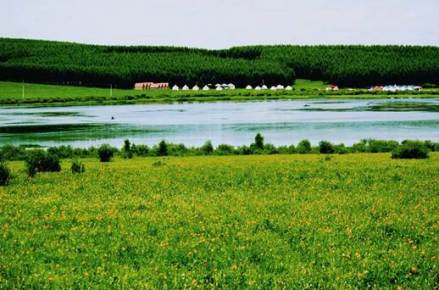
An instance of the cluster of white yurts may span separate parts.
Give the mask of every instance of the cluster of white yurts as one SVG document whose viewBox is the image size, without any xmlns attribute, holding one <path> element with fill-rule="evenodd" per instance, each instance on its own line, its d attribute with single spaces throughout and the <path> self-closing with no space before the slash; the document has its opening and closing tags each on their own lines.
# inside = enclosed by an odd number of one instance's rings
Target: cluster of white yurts
<svg viewBox="0 0 439 290">
<path fill-rule="evenodd" d="M 175 84 L 172 88 L 173 91 L 177 91 L 181 90 L 186 91 L 192 90 L 193 91 L 197 91 L 204 90 L 202 91 L 215 90 L 219 91 L 226 90 L 235 90 L 236 88 L 235 84 L 229 83 L 231 84 L 219 84 L 213 85 L 209 84 L 202 87 L 196 85 L 191 88 L 187 85 L 182 86 L 181 88 Z M 286 87 L 282 85 L 272 86 L 270 88 L 265 85 L 259 86 L 254 87 L 250 85 L 248 85 L 244 88 L 247 90 L 274 90 L 272 91 L 279 90 L 293 90 L 292 86 L 286 86 Z"/>
<path fill-rule="evenodd" d="M 245 88 L 248 90 L 267 90 L 269 89 L 275 91 L 278 90 L 288 90 L 288 91 L 293 89 L 292 86 L 286 86 L 286 87 L 282 85 L 272 86 L 269 88 L 265 85 L 259 86 L 254 87 L 254 88 L 250 85 L 249 85 Z"/>
</svg>

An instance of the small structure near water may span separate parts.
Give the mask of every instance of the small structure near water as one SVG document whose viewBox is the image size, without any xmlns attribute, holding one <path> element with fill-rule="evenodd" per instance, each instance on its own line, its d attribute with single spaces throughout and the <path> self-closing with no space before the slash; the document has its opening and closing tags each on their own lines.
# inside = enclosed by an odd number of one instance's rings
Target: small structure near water
<svg viewBox="0 0 439 290">
<path fill-rule="evenodd" d="M 326 91 L 338 91 L 339 89 L 338 85 L 334 84 L 330 84 L 326 89 Z"/>
<path fill-rule="evenodd" d="M 161 83 L 149 82 L 141 82 L 139 83 L 135 83 L 134 88 L 135 90 L 139 90 L 156 89 L 168 89 L 169 87 L 169 83 L 164 83 L 166 82 Z"/>
<path fill-rule="evenodd" d="M 391 92 L 410 91 L 419 91 L 423 88 L 421 86 L 411 85 L 388 85 L 384 86 L 378 85 L 379 86 L 374 86 L 369 88 L 369 91 L 378 92 L 383 92 L 381 91 L 387 92 Z"/>
</svg>

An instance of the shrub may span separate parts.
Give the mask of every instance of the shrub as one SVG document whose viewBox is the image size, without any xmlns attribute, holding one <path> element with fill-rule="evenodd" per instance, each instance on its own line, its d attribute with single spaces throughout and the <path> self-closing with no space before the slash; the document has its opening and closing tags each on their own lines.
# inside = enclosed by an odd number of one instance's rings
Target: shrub
<svg viewBox="0 0 439 290">
<path fill-rule="evenodd" d="M 353 144 L 351 148 L 352 152 L 365 152 L 367 151 L 367 147 L 368 143 L 367 140 L 362 139 L 361 142 Z"/>
<path fill-rule="evenodd" d="M 230 145 L 225 144 L 221 144 L 216 148 L 215 153 L 219 155 L 230 155 L 234 154 L 234 147 Z"/>
<path fill-rule="evenodd" d="M 1 154 L 3 160 L 25 160 L 27 155 L 26 151 L 24 146 L 18 146 L 8 145 L 4 145 L 4 146 L 0 148 L 0 156 Z"/>
<path fill-rule="evenodd" d="M 201 152 L 205 155 L 209 155 L 213 153 L 214 149 L 214 148 L 210 140 L 208 141 L 200 148 Z"/>
<path fill-rule="evenodd" d="M 146 145 L 135 145 L 133 144 L 130 150 L 138 156 L 142 156 L 143 157 L 148 156 L 149 152 L 150 152 L 150 148 Z"/>
<path fill-rule="evenodd" d="M 107 144 L 104 144 L 100 146 L 98 150 L 98 155 L 101 162 L 110 162 L 114 155 L 114 150 L 111 146 Z"/>
<path fill-rule="evenodd" d="M 60 158 L 72 158 L 74 154 L 74 151 L 72 147 L 71 146 L 67 146 L 61 145 L 63 146 L 56 147 L 52 147 L 47 150 L 48 153 L 51 154 L 57 155 Z"/>
<path fill-rule="evenodd" d="M 61 171 L 61 168 L 59 158 L 56 154 L 50 153 L 40 150 L 35 150 L 28 153 L 26 160 L 26 166 L 28 175 L 32 177 L 34 176 L 39 172 L 57 172 Z"/>
<path fill-rule="evenodd" d="M 350 151 L 349 150 L 342 142 L 342 144 L 336 145 L 334 147 L 335 153 L 340 154 L 346 154 Z"/>
<path fill-rule="evenodd" d="M 0 162 L 0 186 L 2 186 L 7 185 L 11 178 L 11 174 L 9 169 L 4 163 Z"/>
<path fill-rule="evenodd" d="M 80 174 L 85 172 L 85 165 L 78 160 L 74 160 L 72 161 L 71 170 L 73 174 Z"/>
<path fill-rule="evenodd" d="M 167 143 L 163 140 L 158 144 L 157 155 L 160 156 L 167 156 L 168 154 L 168 147 Z"/>
<path fill-rule="evenodd" d="M 278 150 L 274 145 L 270 144 L 266 144 L 265 146 L 264 144 L 264 148 L 263 152 L 266 154 L 278 154 L 279 152 Z"/>
<path fill-rule="evenodd" d="M 167 142 L 167 155 L 174 156 L 183 156 L 188 155 L 188 153 L 190 150 L 183 144 L 168 144 Z"/>
<path fill-rule="evenodd" d="M 128 139 L 124 141 L 124 144 L 122 152 L 123 154 L 123 158 L 131 159 L 133 158 L 133 154 L 131 144 L 129 140 Z"/>
<path fill-rule="evenodd" d="M 429 158 L 429 153 L 427 148 L 423 143 L 419 142 L 404 142 L 406 143 L 402 144 L 392 151 L 392 158 L 395 159 L 425 159 Z"/>
<path fill-rule="evenodd" d="M 376 153 L 381 152 L 391 152 L 396 148 L 400 145 L 399 144 L 397 141 L 387 140 L 377 140 L 371 139 L 373 140 L 368 140 L 368 152 Z"/>
<path fill-rule="evenodd" d="M 254 143 L 256 148 L 259 149 L 263 149 L 264 147 L 264 138 L 260 133 L 257 133 L 256 137 L 255 135 L 255 143 Z"/>
<path fill-rule="evenodd" d="M 335 152 L 335 150 L 333 144 L 328 141 L 321 141 L 319 144 L 319 152 L 323 154 L 331 154 Z"/>
<path fill-rule="evenodd" d="M 298 145 L 297 146 L 296 151 L 301 154 L 304 154 L 312 152 L 310 151 L 312 150 L 310 141 L 305 139 L 305 140 L 300 141 Z"/>
<path fill-rule="evenodd" d="M 252 153 L 252 151 L 250 147 L 244 145 L 239 147 L 236 150 L 237 154 L 242 155 L 251 155 Z"/>
</svg>

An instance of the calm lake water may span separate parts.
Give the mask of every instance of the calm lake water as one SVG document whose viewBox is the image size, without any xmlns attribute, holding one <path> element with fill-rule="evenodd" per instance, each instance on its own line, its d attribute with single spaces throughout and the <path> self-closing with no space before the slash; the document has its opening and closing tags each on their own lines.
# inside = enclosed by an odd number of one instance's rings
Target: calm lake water
<svg viewBox="0 0 439 290">
<path fill-rule="evenodd" d="M 0 107 L 0 145 L 9 144 L 38 144 L 46 146 L 68 144 L 78 147 L 85 147 L 107 143 L 119 147 L 123 145 L 123 140 L 128 138 L 136 144 L 156 144 L 161 140 L 188 145 L 200 145 L 209 139 L 216 145 L 223 143 L 235 145 L 251 144 L 256 133 L 261 132 L 265 137 L 266 142 L 278 145 L 296 144 L 303 139 L 308 139 L 313 143 L 324 140 L 350 145 L 360 140 L 369 138 L 401 140 L 408 139 L 417 139 L 439 141 L 439 100 L 433 99 L 413 100 L 336 100 L 294 101 L 264 101 L 239 103 L 229 102 L 157 105 L 135 105 L 58 107 L 48 108 Z M 405 104 L 404 111 L 393 107 Z"/>
</svg>

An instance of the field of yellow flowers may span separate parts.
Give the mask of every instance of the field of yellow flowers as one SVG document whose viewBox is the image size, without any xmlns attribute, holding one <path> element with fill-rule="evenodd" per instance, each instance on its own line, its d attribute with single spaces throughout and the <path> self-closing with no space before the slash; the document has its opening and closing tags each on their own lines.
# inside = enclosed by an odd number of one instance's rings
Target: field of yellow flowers
<svg viewBox="0 0 439 290">
<path fill-rule="evenodd" d="M 76 288 L 110 289 L 115 288 L 150 288 L 165 289 L 188 288 L 281 288 L 294 289 L 301 288 L 341 289 L 374 287 L 392 289 L 438 289 L 439 280 L 439 154 L 433 154 L 429 160 L 392 160 L 389 154 L 351 154 L 332 156 L 313 155 L 158 158 L 119 160 L 106 164 L 91 159 L 85 161 L 86 173 L 74 175 L 69 171 L 70 161 L 63 162 L 63 172 L 38 174 L 34 179 L 26 176 L 23 162 L 13 162 L 8 164 L 15 176 L 10 185 L 0 188 L 0 288 L 7 289 L 51 288 L 55 289 Z"/>
</svg>

